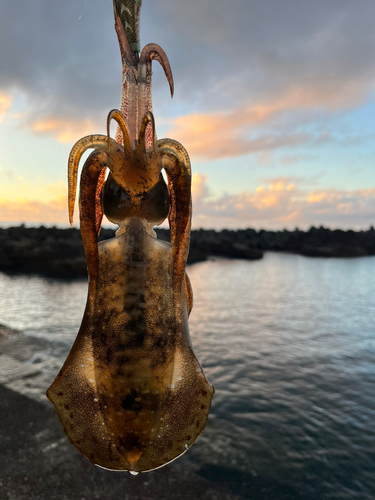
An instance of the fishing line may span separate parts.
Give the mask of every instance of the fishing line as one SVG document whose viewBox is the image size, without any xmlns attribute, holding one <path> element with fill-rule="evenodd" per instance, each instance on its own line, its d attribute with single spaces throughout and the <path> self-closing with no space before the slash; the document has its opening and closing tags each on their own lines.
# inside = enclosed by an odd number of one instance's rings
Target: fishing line
<svg viewBox="0 0 375 500">
<path fill-rule="evenodd" d="M 80 16 L 79 16 L 78 20 L 81 20 L 82 17 L 87 4 L 87 0 L 85 0 L 85 3 Z"/>
</svg>

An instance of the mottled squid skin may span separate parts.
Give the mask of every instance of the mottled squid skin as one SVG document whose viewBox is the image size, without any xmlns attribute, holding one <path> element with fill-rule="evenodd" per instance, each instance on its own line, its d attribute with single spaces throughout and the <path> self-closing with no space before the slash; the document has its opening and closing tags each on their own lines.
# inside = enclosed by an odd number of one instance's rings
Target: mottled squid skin
<svg viewBox="0 0 375 500">
<path fill-rule="evenodd" d="M 99 244 L 99 265 L 98 286 L 92 311 L 86 311 L 77 339 L 62 369 L 48 392 L 48 396 L 56 408 L 69 439 L 91 462 L 103 467 L 117 470 L 146 471 L 162 466 L 180 455 L 191 446 L 205 426 L 213 391 L 205 377 L 191 347 L 188 328 L 188 291 L 185 284 L 177 301 L 173 301 L 173 280 L 172 245 L 152 237 L 139 219 L 132 219 L 123 235 Z"/>
</svg>

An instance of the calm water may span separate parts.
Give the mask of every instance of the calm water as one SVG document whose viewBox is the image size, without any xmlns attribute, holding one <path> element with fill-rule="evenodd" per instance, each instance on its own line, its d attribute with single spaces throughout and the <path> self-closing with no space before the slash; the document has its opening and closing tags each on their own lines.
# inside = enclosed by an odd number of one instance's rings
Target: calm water
<svg viewBox="0 0 375 500">
<path fill-rule="evenodd" d="M 217 260 L 194 265 L 188 269 L 193 286 L 195 303 L 189 324 L 195 351 L 209 379 L 216 389 L 211 414 L 206 430 L 185 457 L 199 474 L 246 498 L 253 498 L 254 491 L 264 499 L 375 499 L 375 257 L 352 259 L 314 259 L 293 255 L 269 253 L 260 262 Z M 35 277 L 10 277 L 0 274 L 0 321 L 38 339 L 39 351 L 29 361 L 39 364 L 42 371 L 52 380 L 60 367 L 80 325 L 86 298 L 86 283 L 53 281 Z"/>
</svg>

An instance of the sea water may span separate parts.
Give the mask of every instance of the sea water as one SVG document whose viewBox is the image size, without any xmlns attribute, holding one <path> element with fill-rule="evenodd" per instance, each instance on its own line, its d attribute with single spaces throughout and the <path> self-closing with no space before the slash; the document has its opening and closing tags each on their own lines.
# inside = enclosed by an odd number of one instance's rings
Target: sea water
<svg viewBox="0 0 375 500">
<path fill-rule="evenodd" d="M 195 352 L 208 378 L 216 390 L 207 427 L 197 442 L 181 460 L 188 460 L 198 474 L 245 498 L 284 499 L 375 499 L 375 257 L 348 259 L 309 258 L 292 254 L 267 253 L 261 261 L 249 261 L 217 259 L 193 265 L 188 270 L 194 293 L 194 305 L 190 320 L 190 331 Z M 46 380 L 52 381 L 61 366 L 78 331 L 86 302 L 87 281 L 66 281 L 0 274 L 0 322 L 23 332 L 37 346 L 26 362 L 40 367 Z M 41 395 L 47 387 L 40 387 Z"/>
</svg>

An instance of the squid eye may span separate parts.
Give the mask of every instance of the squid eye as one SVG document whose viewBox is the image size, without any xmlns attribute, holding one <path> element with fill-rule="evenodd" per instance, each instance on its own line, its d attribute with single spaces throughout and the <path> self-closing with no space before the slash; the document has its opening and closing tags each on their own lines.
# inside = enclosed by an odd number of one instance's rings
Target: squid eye
<svg viewBox="0 0 375 500">
<path fill-rule="evenodd" d="M 162 177 L 160 177 L 158 182 L 148 191 L 134 192 L 136 191 L 125 190 L 118 185 L 111 174 L 108 177 L 103 190 L 102 199 L 103 211 L 107 218 L 114 224 L 121 225 L 127 218 L 136 217 L 146 220 L 149 224 L 159 225 L 168 217 L 170 209 L 170 197 L 169 190 Z"/>
<path fill-rule="evenodd" d="M 146 193 L 142 201 L 141 208 L 141 217 L 154 225 L 159 225 L 168 217 L 170 209 L 170 197 L 169 190 L 162 177 L 161 177 L 159 181 Z"/>
<path fill-rule="evenodd" d="M 102 194 L 102 201 L 103 211 L 107 218 L 113 223 L 119 225 L 127 218 L 135 216 L 134 211 L 135 211 L 135 207 L 129 192 L 124 190 L 116 183 L 111 174 L 110 173 L 105 183 Z"/>
</svg>

